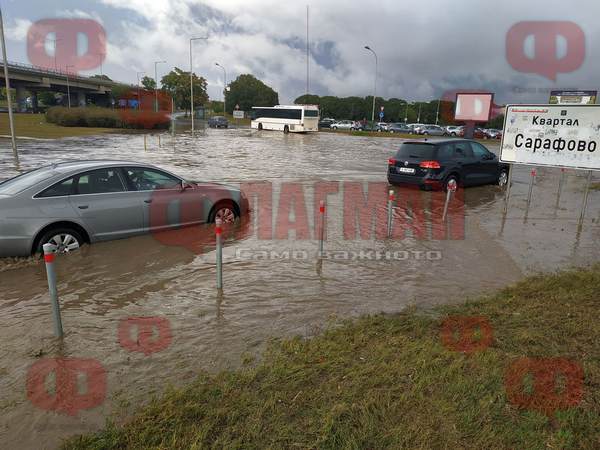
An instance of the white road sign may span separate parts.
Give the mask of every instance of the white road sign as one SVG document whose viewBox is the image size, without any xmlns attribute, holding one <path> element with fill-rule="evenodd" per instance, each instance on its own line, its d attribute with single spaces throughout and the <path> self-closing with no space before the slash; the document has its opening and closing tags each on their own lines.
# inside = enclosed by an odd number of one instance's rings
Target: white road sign
<svg viewBox="0 0 600 450">
<path fill-rule="evenodd" d="M 507 105 L 506 110 L 500 160 L 504 162 L 545 166 L 600 170 L 600 105 Z"/>
<path fill-rule="evenodd" d="M 243 119 L 244 117 L 244 111 L 236 110 L 234 110 L 233 113 L 233 117 L 237 119 Z"/>
</svg>

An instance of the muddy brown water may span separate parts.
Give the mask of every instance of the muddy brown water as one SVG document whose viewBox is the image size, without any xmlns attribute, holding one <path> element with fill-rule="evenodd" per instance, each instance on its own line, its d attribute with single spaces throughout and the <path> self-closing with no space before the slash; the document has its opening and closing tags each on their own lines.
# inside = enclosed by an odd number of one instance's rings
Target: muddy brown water
<svg viewBox="0 0 600 450">
<path fill-rule="evenodd" d="M 302 231 L 290 232 L 288 238 L 261 238 L 256 210 L 242 237 L 229 241 L 224 251 L 224 292 L 220 296 L 215 289 L 214 251 L 210 247 L 202 254 L 193 253 L 176 238 L 166 241 L 151 235 L 85 247 L 79 252 L 56 260 L 65 337 L 61 344 L 52 337 L 52 320 L 43 263 L 35 259 L 0 260 L 0 448 L 55 448 L 65 436 L 97 430 L 113 412 L 123 412 L 123 401 L 135 407 L 170 384 L 184 384 L 200 370 L 214 371 L 238 366 L 244 354 L 258 355 L 270 338 L 296 335 L 311 336 L 330 323 L 368 313 L 397 312 L 409 305 L 426 306 L 457 301 L 499 288 L 530 273 L 590 264 L 599 260 L 600 192 L 591 191 L 586 219 L 580 231 L 577 226 L 586 174 L 568 170 L 560 202 L 556 204 L 559 170 L 539 169 L 530 209 L 526 210 L 529 168 L 516 168 L 509 214 L 502 216 L 504 194 L 496 185 L 465 189 L 463 210 L 458 203 L 451 210 L 459 234 L 450 239 L 431 238 L 443 226 L 437 218 L 441 212 L 436 194 L 395 189 L 396 197 L 412 199 L 395 210 L 395 219 L 409 225 L 418 219 L 430 227 L 423 237 L 409 231 L 404 238 L 387 239 L 377 235 L 351 239 L 344 236 L 344 211 L 351 207 L 341 192 L 356 182 L 385 183 L 386 162 L 400 141 L 396 139 L 342 136 L 337 134 L 291 135 L 235 129 L 209 131 L 192 139 L 189 135 L 163 136 L 161 149 L 156 136 L 148 136 L 148 151 L 144 151 L 143 136 L 114 135 L 46 141 L 20 141 L 21 163 L 16 168 L 6 140 L 0 142 L 0 179 L 54 161 L 84 158 L 116 158 L 150 162 L 193 180 L 229 182 L 266 181 L 272 189 L 274 232 L 284 220 L 276 214 L 288 202 L 280 192 L 292 186 L 303 191 L 309 226 L 309 239 L 303 239 Z M 52 411 L 53 404 L 32 400 L 31 381 L 34 363 L 55 357 L 93 359 L 103 366 L 108 380 L 93 408 L 68 413 Z M 167 347 L 149 355 L 132 351 L 119 338 L 119 325 L 130 317 L 158 317 L 169 324 L 172 335 Z M 318 246 L 314 238 L 313 195 L 316 186 L 325 180 L 337 186 L 340 194 L 328 196 L 326 258 L 319 268 L 316 257 Z M 78 379 L 77 388 L 82 396 L 93 387 Z M 50 376 L 45 387 L 52 399 L 54 387 Z M 212 231 L 206 226 L 197 233 L 208 236 Z M 155 329 L 152 339 L 163 339 Z M 385 200 L 377 206 L 385 213 Z M 459 231 L 464 216 L 464 235 Z M 497 152 L 497 142 L 488 147 Z"/>
</svg>

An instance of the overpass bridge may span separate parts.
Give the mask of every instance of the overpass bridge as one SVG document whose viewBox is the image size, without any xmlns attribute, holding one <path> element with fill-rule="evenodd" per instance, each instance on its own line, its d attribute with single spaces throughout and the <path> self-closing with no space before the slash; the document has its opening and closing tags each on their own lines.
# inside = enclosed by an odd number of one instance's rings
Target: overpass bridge
<svg viewBox="0 0 600 450">
<path fill-rule="evenodd" d="M 113 87 L 124 84 L 99 78 L 95 78 L 77 75 L 76 73 L 13 62 L 8 63 L 8 74 L 11 88 L 16 89 L 17 111 L 26 111 L 26 104 L 27 92 L 31 93 L 33 109 L 37 109 L 37 93 L 43 91 L 59 92 L 66 95 L 70 92 L 71 104 L 75 106 L 84 106 L 88 98 L 92 98 L 97 103 L 108 103 Z M 0 76 L 0 86 L 5 87 L 4 77 Z"/>
</svg>

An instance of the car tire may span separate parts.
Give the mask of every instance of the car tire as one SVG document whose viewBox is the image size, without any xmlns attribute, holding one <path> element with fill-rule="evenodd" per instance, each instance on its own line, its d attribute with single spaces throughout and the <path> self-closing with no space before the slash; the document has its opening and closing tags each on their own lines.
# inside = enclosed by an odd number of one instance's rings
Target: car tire
<svg viewBox="0 0 600 450">
<path fill-rule="evenodd" d="M 392 134 L 394 133 L 394 130 L 390 130 L 389 133 Z"/>
<path fill-rule="evenodd" d="M 506 187 L 508 183 L 509 171 L 507 168 L 502 168 L 499 173 L 497 181 L 497 185 L 501 188 L 505 188 Z"/>
<path fill-rule="evenodd" d="M 423 132 L 422 135 L 427 136 L 428 134 L 428 132 Z"/>
<path fill-rule="evenodd" d="M 456 137 L 458 135 L 454 132 L 452 132 L 451 135 L 452 137 Z"/>
<path fill-rule="evenodd" d="M 333 126 L 335 127 L 330 127 L 331 129 L 336 130 L 337 130 L 337 127 Z"/>
<path fill-rule="evenodd" d="M 262 123 L 259 123 L 258 126 L 258 130 L 261 131 L 263 130 L 263 126 Z"/>
<path fill-rule="evenodd" d="M 284 134 L 288 134 L 289 132 L 289 126 L 287 125 L 285 125 L 283 131 Z"/>
<path fill-rule="evenodd" d="M 233 201 L 229 200 L 223 200 L 214 205 L 209 214 L 208 219 L 208 223 L 215 223 L 216 218 L 220 218 L 223 220 L 223 224 L 229 224 L 233 222 L 240 217 L 239 209 L 238 209 Z"/>
<path fill-rule="evenodd" d="M 448 191 L 448 187 L 452 182 L 456 183 L 458 189 L 459 185 L 459 179 L 457 175 L 453 174 L 450 174 L 445 180 L 443 184 L 443 188 L 444 192 L 447 192 Z"/>
<path fill-rule="evenodd" d="M 53 244 L 56 248 L 55 253 L 62 254 L 70 253 L 79 249 L 85 242 L 80 232 L 73 228 L 63 227 L 58 227 L 54 228 L 51 228 L 42 235 L 37 242 L 35 253 L 43 254 L 43 245 L 48 243 Z"/>
</svg>

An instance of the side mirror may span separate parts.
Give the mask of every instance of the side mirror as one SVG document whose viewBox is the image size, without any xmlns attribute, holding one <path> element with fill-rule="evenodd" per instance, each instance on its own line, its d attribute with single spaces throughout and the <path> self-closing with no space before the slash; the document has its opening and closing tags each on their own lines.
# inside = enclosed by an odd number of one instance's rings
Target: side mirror
<svg viewBox="0 0 600 450">
<path fill-rule="evenodd" d="M 192 185 L 184 180 L 182 180 L 180 189 L 181 191 L 182 192 L 188 189 L 192 188 Z"/>
</svg>

